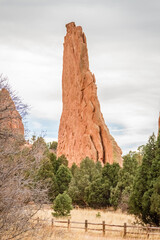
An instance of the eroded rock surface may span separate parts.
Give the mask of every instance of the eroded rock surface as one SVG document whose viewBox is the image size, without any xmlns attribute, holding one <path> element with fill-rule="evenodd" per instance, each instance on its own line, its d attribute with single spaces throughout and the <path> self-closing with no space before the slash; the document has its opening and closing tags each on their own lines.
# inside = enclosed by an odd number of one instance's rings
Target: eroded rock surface
<svg viewBox="0 0 160 240">
<path fill-rule="evenodd" d="M 97 88 L 95 82 L 95 76 L 90 72 L 89 67 L 88 53 L 86 39 L 85 35 L 80 26 L 76 26 L 74 22 L 72 22 L 66 25 L 67 33 L 64 39 L 63 68 L 62 83 L 63 105 L 63 109 L 59 129 L 58 144 L 57 155 L 59 156 L 63 154 L 68 158 L 70 167 L 74 161 L 78 166 L 82 160 L 87 156 L 95 161 L 101 161 L 103 164 L 117 162 L 122 166 L 121 150 L 110 133 L 104 121 L 102 114 L 100 110 L 100 106 L 97 95 Z"/>
</svg>

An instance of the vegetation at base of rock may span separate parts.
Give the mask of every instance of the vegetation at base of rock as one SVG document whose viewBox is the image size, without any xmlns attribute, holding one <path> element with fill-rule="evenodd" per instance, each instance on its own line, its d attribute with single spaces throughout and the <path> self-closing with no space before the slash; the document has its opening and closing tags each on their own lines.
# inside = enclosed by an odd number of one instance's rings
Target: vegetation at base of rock
<svg viewBox="0 0 160 240">
<path fill-rule="evenodd" d="M 117 163 L 111 164 L 107 163 L 103 167 L 100 162 L 95 163 L 95 162 L 87 157 L 81 162 L 80 166 L 78 166 L 74 163 L 69 169 L 67 160 L 64 155 L 57 158 L 55 154 L 46 150 L 41 166 L 38 171 L 36 177 L 37 181 L 41 180 L 44 184 L 44 188 L 47 185 L 49 201 L 54 201 L 59 194 L 67 193 L 70 197 L 72 199 L 73 205 L 77 205 L 82 207 L 103 208 L 109 207 L 120 208 L 124 211 L 127 211 L 136 215 L 144 224 L 149 223 L 153 225 L 159 226 L 160 208 L 160 172 L 158 167 L 160 163 L 159 157 L 160 141 L 158 137 L 157 141 L 154 135 L 150 137 L 149 141 L 146 145 L 139 148 L 137 152 L 130 152 L 124 156 L 123 169 Z"/>
<path fill-rule="evenodd" d="M 80 167 L 77 167 L 77 169 L 75 169 L 74 175 L 72 178 L 71 183 L 70 183 L 68 192 L 74 204 L 77 204 L 83 206 L 87 206 L 88 204 L 86 196 L 86 188 L 90 186 L 91 183 L 100 177 L 102 173 L 96 168 L 96 164 L 90 159 L 88 157 L 81 161 Z"/>
<path fill-rule="evenodd" d="M 148 142 L 145 146 L 140 146 L 137 152 L 129 152 L 124 158 L 122 169 L 117 163 L 110 164 L 106 163 L 103 167 L 100 161 L 96 162 L 87 157 L 81 161 L 80 166 L 78 166 L 74 163 L 69 169 L 67 159 L 64 155 L 57 157 L 54 151 L 56 147 L 56 141 L 49 145 L 45 143 L 43 137 L 36 137 L 34 134 L 32 138 L 32 145 L 25 142 L 24 137 L 16 134 L 16 132 L 9 133 L 6 131 L 0 131 L 0 156 L 1 160 L 0 177 L 0 217 L 0 224 L 5 227 L 0 228 L 0 237 L 7 232 L 10 226 L 18 232 L 24 231 L 28 227 L 29 219 L 34 212 L 26 211 L 25 217 L 22 213 L 28 202 L 33 201 L 39 206 L 43 203 L 54 202 L 55 216 L 71 214 L 72 204 L 84 207 L 99 208 L 106 208 L 111 206 L 115 208 L 120 208 L 124 211 L 128 211 L 138 217 L 139 220 L 145 224 L 160 226 L 160 133 L 157 139 L 153 133 Z M 2 130 L 2 124 L 0 121 L 0 130 Z M 0 108 L 0 112 L 4 109 Z M 21 225 L 18 224 L 22 221 Z"/>
<path fill-rule="evenodd" d="M 57 158 L 55 154 L 54 153 L 50 153 L 49 157 L 51 161 L 53 168 L 54 173 L 56 174 L 59 168 L 63 163 L 64 166 L 68 166 L 68 161 L 64 155 L 61 156 Z"/>
<path fill-rule="evenodd" d="M 52 207 L 54 211 L 53 216 L 57 217 L 60 216 L 66 216 L 70 215 L 70 211 L 71 211 L 73 207 L 72 206 L 72 200 L 66 192 L 62 193 L 64 194 L 59 194 L 54 201 L 54 203 Z"/>
<path fill-rule="evenodd" d="M 43 182 L 44 186 L 48 185 L 48 196 L 50 201 L 53 201 L 59 193 L 62 193 L 68 189 L 68 186 L 71 180 L 72 176 L 71 172 L 67 166 L 68 164 L 68 162 L 64 155 L 60 157 L 57 158 L 55 154 L 48 151 L 46 151 L 45 156 L 45 158 L 43 159 L 41 167 L 35 173 L 35 178 L 37 182 L 40 180 Z M 47 149 L 47 144 L 46 147 Z"/>
<path fill-rule="evenodd" d="M 48 143 L 49 150 L 50 149 L 51 149 L 55 151 L 56 152 L 58 144 L 58 142 L 56 141 L 55 141 Z"/>
<path fill-rule="evenodd" d="M 156 142 L 155 134 L 154 136 L 154 134 L 153 134 L 144 148 L 144 155 L 142 160 L 142 164 L 139 167 L 134 181 L 133 188 L 130 199 L 129 204 L 129 208 L 131 213 L 135 214 L 142 222 L 151 224 L 152 225 L 159 226 L 160 224 L 160 133 Z"/>
<path fill-rule="evenodd" d="M 71 172 L 67 167 L 62 164 L 59 168 L 56 175 L 57 185 L 58 185 L 59 193 L 63 193 L 63 192 L 68 190 L 69 184 L 71 180 L 72 176 Z"/>
<path fill-rule="evenodd" d="M 128 209 L 128 203 L 131 192 L 132 192 L 133 184 L 135 177 L 138 165 L 137 158 L 137 153 L 135 152 L 130 152 L 130 153 L 124 156 L 123 167 L 124 168 L 121 168 L 117 176 L 118 177 L 117 182 L 117 184 L 111 190 L 110 203 L 116 210 L 116 208 L 120 208 L 124 211 L 127 211 Z"/>
<path fill-rule="evenodd" d="M 74 163 L 69 169 L 67 160 L 64 155 L 58 158 L 54 153 L 48 153 L 48 158 L 44 161 L 43 174 L 41 173 L 42 169 L 40 170 L 41 180 L 47 178 L 52 187 L 48 189 L 48 196 L 52 202 L 59 194 L 63 194 L 65 191 L 70 197 L 74 205 L 85 207 L 99 208 L 114 207 L 115 209 L 120 208 L 124 211 L 127 211 L 135 215 L 143 222 L 158 226 L 160 225 L 159 221 L 160 215 L 160 172 L 158 167 L 160 163 L 159 156 L 160 143 L 159 136 L 157 140 L 153 134 L 150 138 L 148 143 L 144 146 L 140 146 L 137 152 L 130 152 L 123 157 L 123 169 L 117 163 L 111 164 L 107 163 L 103 167 L 100 162 L 96 163 L 87 157 L 81 162 L 80 166 L 78 166 Z"/>
</svg>

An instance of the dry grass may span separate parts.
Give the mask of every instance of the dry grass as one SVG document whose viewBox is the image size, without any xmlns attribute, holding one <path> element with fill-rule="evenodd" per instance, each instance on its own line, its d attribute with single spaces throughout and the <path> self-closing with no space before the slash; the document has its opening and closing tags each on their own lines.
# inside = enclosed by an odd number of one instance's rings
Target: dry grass
<svg viewBox="0 0 160 240">
<path fill-rule="evenodd" d="M 68 218 L 72 221 L 76 221 L 83 222 L 86 220 L 90 221 L 88 222 L 100 223 L 103 221 L 107 222 L 105 223 L 108 224 L 124 224 L 125 222 L 129 225 L 133 224 L 135 221 L 135 220 L 134 216 L 126 214 L 127 213 L 122 213 L 120 210 L 114 211 L 111 209 L 104 210 L 82 209 L 73 209 L 71 212 L 71 216 L 66 218 L 57 218 L 60 219 L 68 219 Z M 42 209 L 37 213 L 36 217 L 47 220 L 51 222 L 52 216 L 52 214 L 51 214 L 53 211 L 49 205 L 44 205 L 43 209 Z M 101 216 L 102 217 L 96 217 L 96 215 L 99 211 Z"/>
<path fill-rule="evenodd" d="M 52 217 L 51 212 L 54 212 L 49 205 L 46 205 L 37 213 L 36 218 L 39 218 L 39 228 L 30 235 L 23 238 L 25 240 L 53 240 L 51 239 L 57 240 L 61 240 L 63 239 L 68 240 L 72 239 L 73 240 L 94 240 L 113 239 L 120 240 L 124 239 L 123 236 L 123 227 L 120 232 L 115 232 L 107 231 L 104 237 L 101 231 L 88 231 L 86 234 L 84 230 L 73 229 L 69 230 L 65 228 L 62 228 L 62 226 L 66 226 L 67 223 L 63 224 L 55 223 L 61 227 L 51 227 Z M 56 220 L 66 220 L 70 218 L 71 222 L 74 221 L 83 222 L 86 220 L 93 223 L 102 223 L 104 220 L 106 224 L 123 225 L 125 221 L 128 225 L 132 225 L 135 221 L 135 217 L 121 212 L 120 210 L 115 212 L 110 210 L 102 210 L 82 209 L 75 209 L 71 211 L 71 217 L 66 218 L 60 218 Z M 147 239 L 147 235 L 129 235 L 124 238 L 128 240 L 133 239 L 131 240 Z M 102 229 L 102 226 L 89 226 L 89 227 Z M 96 213 L 100 212 L 101 217 L 96 217 Z M 155 237 L 153 238 L 150 235 L 149 239 L 156 239 L 160 239 Z M 80 226 L 75 224 L 74 224 L 74 226 Z M 44 219 L 46 221 L 40 221 Z M 85 227 L 82 224 L 81 227 Z"/>
</svg>

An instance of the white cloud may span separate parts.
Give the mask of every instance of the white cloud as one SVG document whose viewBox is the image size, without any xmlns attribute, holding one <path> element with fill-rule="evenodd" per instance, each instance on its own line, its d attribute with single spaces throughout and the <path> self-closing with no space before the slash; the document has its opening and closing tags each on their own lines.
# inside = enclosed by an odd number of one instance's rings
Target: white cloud
<svg viewBox="0 0 160 240">
<path fill-rule="evenodd" d="M 58 140 L 57 138 L 53 138 L 45 137 L 46 144 L 47 143 L 55 141 L 59 141 Z"/>
<path fill-rule="evenodd" d="M 41 131 L 42 127 L 41 123 L 36 121 L 32 121 L 32 124 L 33 128 L 37 130 L 38 129 L 40 129 Z"/>
</svg>

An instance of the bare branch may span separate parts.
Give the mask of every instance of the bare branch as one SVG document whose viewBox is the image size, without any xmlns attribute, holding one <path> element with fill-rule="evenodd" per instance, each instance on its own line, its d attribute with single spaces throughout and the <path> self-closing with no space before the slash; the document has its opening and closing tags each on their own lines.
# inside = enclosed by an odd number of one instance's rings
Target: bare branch
<svg viewBox="0 0 160 240">
<path fill-rule="evenodd" d="M 9 128 L 8 126 L 10 122 L 19 120 L 17 118 L 24 118 L 28 112 L 28 106 L 22 103 L 21 99 L 17 95 L 11 88 L 8 83 L 8 79 L 0 75 L 0 91 L 4 88 L 9 92 L 13 101 L 4 102 L 0 94 L 0 239 L 14 239 L 18 238 L 32 228 L 30 220 L 37 212 L 41 207 L 42 202 L 48 202 L 48 185 L 44 186 L 42 181 L 35 182 L 35 174 L 41 166 L 44 156 L 44 152 L 46 152 L 46 147 L 43 141 L 39 141 L 31 146 L 24 145 L 25 143 L 24 136 L 16 132 L 16 129 Z M 33 200 L 37 205 L 33 207 L 26 205 Z M 21 116 L 15 114 L 15 105 Z"/>
</svg>

